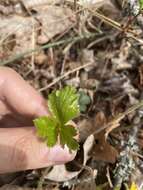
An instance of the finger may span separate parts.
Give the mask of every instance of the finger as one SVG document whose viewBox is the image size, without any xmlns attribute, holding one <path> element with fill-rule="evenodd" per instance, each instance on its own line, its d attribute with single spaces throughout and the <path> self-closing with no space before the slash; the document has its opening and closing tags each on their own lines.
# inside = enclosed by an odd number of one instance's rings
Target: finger
<svg viewBox="0 0 143 190">
<path fill-rule="evenodd" d="M 50 166 L 56 164 L 62 164 L 66 162 L 71 161 L 75 156 L 75 152 L 71 154 L 68 150 L 67 148 L 63 149 L 58 145 L 52 148 L 48 148 L 45 143 L 44 143 L 37 138 L 35 134 L 35 129 L 32 127 L 26 128 L 28 127 L 24 128 L 5 128 L 7 129 L 1 128 L 0 131 L 0 154 L 1 152 L 0 161 L 0 173 L 5 173 L 9 172 L 20 171 L 29 169 L 33 169 L 45 167 Z"/>
<path fill-rule="evenodd" d="M 7 106 L 4 102 L 0 101 L 0 127 L 11 127 L 15 126 L 13 127 L 26 126 L 32 126 L 32 122 L 33 118 L 31 115 L 31 117 L 25 116 L 27 115 L 22 115 L 15 113 L 14 113 L 9 109 L 8 104 Z"/>
<path fill-rule="evenodd" d="M 13 70 L 7 67 L 0 67 L 0 100 L 8 104 L 11 108 L 12 109 L 17 112 L 24 115 L 46 115 L 48 111 L 44 100 L 39 93 L 30 86 L 27 82 L 23 80 L 24 79 Z"/>
</svg>

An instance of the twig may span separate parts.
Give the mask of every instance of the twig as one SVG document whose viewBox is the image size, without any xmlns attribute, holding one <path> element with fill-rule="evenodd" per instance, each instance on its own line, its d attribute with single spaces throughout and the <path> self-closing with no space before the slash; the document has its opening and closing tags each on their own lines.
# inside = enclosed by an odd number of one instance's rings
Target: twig
<svg viewBox="0 0 143 190">
<path fill-rule="evenodd" d="M 35 30 L 34 23 L 34 19 L 32 16 L 32 22 L 33 24 L 32 27 L 33 25 L 32 30 L 32 47 L 34 50 L 35 46 L 35 43 L 36 45 L 35 40 Z M 35 56 L 34 58 L 34 53 L 32 53 L 31 58 L 31 68 L 33 71 L 35 67 L 34 62 Z"/>
<path fill-rule="evenodd" d="M 94 13 L 93 11 L 89 9 L 90 11 L 91 12 L 97 17 L 100 19 L 102 19 L 102 21 L 108 24 L 122 32 L 124 32 L 127 36 L 128 37 L 133 39 L 137 41 L 142 44 L 143 44 L 143 40 L 139 38 L 136 37 L 136 33 L 135 33 L 130 29 L 127 30 L 127 31 L 122 28 L 122 25 L 119 23 L 101 14 L 96 11 Z"/>
<path fill-rule="evenodd" d="M 54 81 L 44 87 L 39 90 L 40 92 L 45 90 L 49 88 L 64 78 L 73 73 L 87 67 L 93 65 L 93 63 L 87 63 L 89 64 L 85 64 L 76 68 L 72 70 L 67 72 L 61 76 L 56 78 Z"/>
<path fill-rule="evenodd" d="M 7 60 L 2 62 L 0 62 L 0 66 L 8 64 L 18 60 L 21 58 L 24 58 L 22 57 L 27 56 L 32 53 L 46 49 L 51 48 L 49 47 L 54 47 L 65 44 L 72 42 L 74 42 L 74 43 L 79 41 L 83 39 L 85 39 L 92 38 L 96 36 L 95 32 L 94 34 L 84 35 L 71 38 L 70 38 L 63 40 L 62 40 L 55 42 L 44 45 L 40 47 L 38 47 L 34 49 L 30 49 L 22 53 L 18 54 Z"/>
<path fill-rule="evenodd" d="M 113 186 L 110 175 L 109 166 L 107 167 L 107 171 L 106 175 L 110 188 L 113 188 Z"/>
<path fill-rule="evenodd" d="M 89 11 L 95 16 L 101 20 L 105 23 L 108 23 L 106 24 L 110 25 L 120 31 L 125 33 L 129 39 L 130 38 L 131 38 L 142 44 L 143 44 L 143 40 L 139 38 L 136 37 L 136 33 L 133 32 L 130 28 L 126 30 L 125 31 L 121 24 L 115 21 L 110 18 L 106 17 L 105 15 L 101 14 L 97 11 L 94 11 L 89 8 L 90 7 L 85 7 L 85 9 L 87 9 Z"/>
<path fill-rule="evenodd" d="M 110 126 L 115 126 L 111 128 L 113 129 L 112 130 L 117 127 L 120 125 L 120 121 L 126 116 L 136 110 L 142 107 L 143 107 L 143 100 L 140 101 L 140 102 L 132 106 L 124 112 L 123 113 L 119 113 L 117 116 L 107 123 L 108 124 L 104 126 L 96 130 L 95 130 L 94 134 L 97 134 L 102 131 L 106 129 L 106 130 L 111 131 L 111 130 L 108 130 L 112 127 Z"/>
<path fill-rule="evenodd" d="M 133 151 L 132 150 L 132 154 L 139 157 L 139 158 L 143 159 L 143 155 L 140 154 L 140 153 Z"/>
</svg>

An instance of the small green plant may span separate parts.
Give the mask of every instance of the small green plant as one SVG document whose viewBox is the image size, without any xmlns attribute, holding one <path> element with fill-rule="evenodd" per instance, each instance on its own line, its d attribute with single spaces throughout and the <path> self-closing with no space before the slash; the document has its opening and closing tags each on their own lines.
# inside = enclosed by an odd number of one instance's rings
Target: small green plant
<svg viewBox="0 0 143 190">
<path fill-rule="evenodd" d="M 60 141 L 61 146 L 63 146 L 63 148 L 66 144 L 71 152 L 71 150 L 76 150 L 80 147 L 79 146 L 78 142 L 74 139 L 75 135 L 76 137 L 77 131 L 73 125 L 68 122 L 78 116 L 80 112 L 79 110 L 78 99 L 79 97 L 77 93 L 75 88 L 70 86 L 68 86 L 60 90 L 54 91 L 48 96 L 48 105 L 51 115 L 49 116 L 43 116 L 38 118 L 34 120 L 34 125 L 36 126 L 38 135 L 40 137 L 45 141 L 48 147 L 52 147 L 58 142 L 56 141 Z"/>
<path fill-rule="evenodd" d="M 143 0 L 139 0 L 141 10 L 142 8 L 143 10 Z"/>
<path fill-rule="evenodd" d="M 79 94 L 79 102 L 80 112 L 84 112 L 82 113 L 86 112 L 88 106 L 91 102 L 91 100 L 89 96 L 83 91 L 80 91 Z"/>
</svg>

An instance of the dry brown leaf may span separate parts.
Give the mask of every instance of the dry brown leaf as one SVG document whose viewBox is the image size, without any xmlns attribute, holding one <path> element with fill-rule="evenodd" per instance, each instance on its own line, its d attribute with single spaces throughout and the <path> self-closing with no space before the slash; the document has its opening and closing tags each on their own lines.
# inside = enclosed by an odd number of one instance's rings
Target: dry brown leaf
<svg viewBox="0 0 143 190">
<path fill-rule="evenodd" d="M 43 178 L 59 182 L 67 181 L 75 177 L 79 174 L 81 170 L 80 171 L 72 172 L 67 171 L 66 167 L 64 166 L 66 165 L 57 165 L 53 167 L 53 169 Z"/>
<path fill-rule="evenodd" d="M 94 135 L 91 135 L 88 137 L 87 138 L 83 145 L 84 153 L 84 157 L 83 164 L 85 167 L 87 160 L 88 162 L 89 157 L 90 159 L 89 153 L 92 148 L 94 144 Z"/>
<path fill-rule="evenodd" d="M 125 118 L 125 116 L 126 116 L 133 113 L 133 112 L 141 107 L 142 107 L 143 103 L 141 100 L 140 102 L 138 102 L 126 110 L 125 112 L 121 113 L 120 113 L 114 118 L 103 127 L 103 130 L 104 128 L 106 132 L 105 134 L 106 140 L 107 138 L 109 133 L 116 128 L 120 126 L 120 123 L 123 118 Z"/>
<path fill-rule="evenodd" d="M 96 132 L 96 130 L 97 130 L 104 126 L 106 122 L 106 120 L 105 116 L 103 112 L 98 112 L 95 116 L 95 117 L 87 119 L 85 119 L 79 122 L 78 125 L 80 137 L 80 141 L 83 142 L 87 139 L 88 136 Z"/>
<path fill-rule="evenodd" d="M 105 132 L 100 132 L 99 134 L 92 136 L 94 135 L 90 135 L 87 139 L 84 144 L 84 147 L 86 144 L 86 152 L 87 152 L 85 156 L 84 154 L 84 158 L 86 158 L 86 161 L 91 157 L 96 160 L 98 161 L 102 161 L 110 163 L 114 163 L 116 161 L 118 154 L 117 150 L 106 141 L 105 136 Z"/>
<path fill-rule="evenodd" d="M 112 4 L 110 0 L 106 0 L 106 3 L 105 0 L 79 0 L 78 4 L 79 4 L 84 7 L 91 7 L 95 9 L 97 9 L 103 6 L 104 5 L 109 6 L 110 5 L 111 7 Z"/>
<path fill-rule="evenodd" d="M 12 0 L 4 1 L 6 0 L 1 0 L 0 3 L 0 13 L 2 13 L 4 15 L 18 14 L 24 16 L 27 11 L 30 12 L 33 8 L 42 6 L 49 5 L 61 4 L 62 2 L 62 0 Z"/>
<path fill-rule="evenodd" d="M 139 68 L 139 84 L 142 89 L 143 86 L 143 66 L 142 64 Z"/>
<path fill-rule="evenodd" d="M 89 157 L 93 157 L 95 160 L 99 160 L 111 163 L 113 163 L 115 162 L 118 155 L 118 153 L 114 147 L 109 144 L 106 140 L 105 135 L 105 130 L 102 131 L 96 134 L 96 131 L 100 130 L 107 122 L 106 118 L 103 112 L 98 112 L 95 117 L 94 119 L 89 120 L 85 120 L 79 125 L 80 133 L 80 138 L 82 138 L 81 140 L 85 139 L 85 137 L 87 137 L 85 142 L 83 146 L 84 148 L 84 163 L 85 165 Z M 88 137 L 86 136 L 89 135 Z"/>
<path fill-rule="evenodd" d="M 112 163 L 116 163 L 115 162 L 117 158 L 118 154 L 117 150 L 106 141 L 105 136 L 105 132 L 100 132 L 99 134 L 95 135 L 94 136 L 94 144 L 89 154 L 90 155 L 96 160 Z"/>
<path fill-rule="evenodd" d="M 29 49 L 33 49 L 37 47 L 37 43 L 41 43 L 40 44 L 48 42 L 50 39 L 57 35 L 62 33 L 69 27 L 74 23 L 74 16 L 72 12 L 69 8 L 54 6 L 43 6 L 45 7 L 36 8 L 35 11 L 38 11 L 37 12 L 34 17 L 23 17 L 16 15 L 14 15 L 8 18 L 9 17 L 4 17 L 0 21 L 0 45 L 1 43 L 0 50 L 0 54 L 6 56 L 2 58 L 5 59 L 9 57 L 9 56 L 13 56 L 17 54 L 22 53 L 28 50 Z M 40 37 L 39 35 L 40 32 Z"/>
<path fill-rule="evenodd" d="M 27 50 L 27 49 L 34 48 L 32 44 L 33 25 L 33 21 L 32 18 L 26 18 L 18 16 L 13 16 L 9 18 L 4 18 L 2 22 L 2 20 L 0 20 L 0 44 L 3 46 L 0 46 L 0 53 L 7 52 L 7 56 L 16 54 L 21 53 Z M 36 22 L 34 22 L 34 26 L 35 28 L 39 27 L 39 24 Z M 36 33 L 34 33 L 34 37 L 36 38 Z M 10 46 L 12 46 L 13 47 L 9 49 Z M 13 44 L 15 45 L 10 45 Z"/>
<path fill-rule="evenodd" d="M 28 9 L 34 8 L 40 6 L 49 5 L 53 4 L 52 5 L 62 2 L 62 0 L 20 0 L 23 5 Z"/>
<path fill-rule="evenodd" d="M 73 13 L 71 10 L 71 9 L 65 7 L 51 6 L 44 6 L 42 7 L 34 9 L 39 13 L 36 17 L 41 24 L 41 34 L 38 38 L 38 43 L 41 44 L 48 42 L 51 38 L 58 34 L 62 33 L 63 32 L 75 22 L 75 18 Z"/>
</svg>

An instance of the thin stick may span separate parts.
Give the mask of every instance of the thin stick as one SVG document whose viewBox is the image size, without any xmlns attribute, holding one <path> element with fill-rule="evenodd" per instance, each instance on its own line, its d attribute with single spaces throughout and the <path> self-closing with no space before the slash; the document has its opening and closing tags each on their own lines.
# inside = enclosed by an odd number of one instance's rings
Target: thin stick
<svg viewBox="0 0 143 190">
<path fill-rule="evenodd" d="M 106 24 L 110 25 L 120 31 L 125 33 L 129 39 L 130 38 L 131 38 L 142 44 L 143 44 L 143 40 L 139 38 L 136 37 L 136 33 L 134 32 L 130 29 L 127 30 L 127 31 L 122 28 L 121 24 L 107 17 L 102 14 L 99 13 L 99 12 L 91 10 L 90 8 L 84 8 L 87 9 L 89 11 L 95 16 L 101 20 L 105 23 L 108 23 Z"/>
<path fill-rule="evenodd" d="M 143 100 L 140 101 L 140 102 L 132 106 L 124 112 L 122 113 L 120 113 L 108 123 L 106 123 L 108 124 L 98 129 L 93 133 L 96 134 L 97 134 L 102 131 L 106 129 L 106 132 L 108 128 L 108 132 L 112 130 L 120 125 L 120 121 L 126 116 L 136 110 L 142 107 L 143 107 Z M 112 127 L 113 126 L 115 127 Z"/>
<path fill-rule="evenodd" d="M 21 58 L 24 58 L 22 57 L 27 56 L 32 53 L 46 49 L 50 48 L 51 47 L 55 47 L 60 45 L 65 44 L 72 42 L 74 42 L 74 43 L 86 38 L 86 39 L 95 37 L 97 35 L 95 34 L 89 34 L 91 35 L 76 36 L 78 37 L 69 38 L 65 40 L 62 40 L 55 42 L 44 45 L 40 47 L 38 47 L 34 49 L 30 49 L 22 53 L 18 54 L 7 60 L 2 62 L 0 62 L 0 66 L 8 64 L 18 60 Z"/>
<path fill-rule="evenodd" d="M 106 175 L 110 188 L 113 188 L 113 186 L 110 175 L 109 166 L 107 167 L 107 171 Z"/>
<path fill-rule="evenodd" d="M 72 70 L 67 72 L 61 76 L 56 78 L 54 81 L 44 87 L 39 90 L 40 92 L 45 90 L 56 84 L 58 82 L 69 75 L 75 72 L 87 67 L 93 65 L 93 63 L 87 63 L 89 64 L 85 64 L 76 68 Z"/>
</svg>

